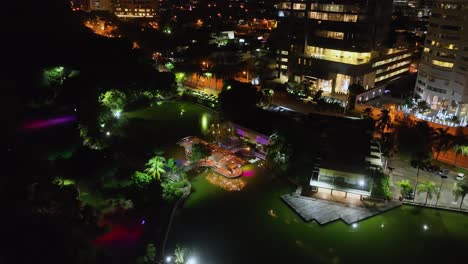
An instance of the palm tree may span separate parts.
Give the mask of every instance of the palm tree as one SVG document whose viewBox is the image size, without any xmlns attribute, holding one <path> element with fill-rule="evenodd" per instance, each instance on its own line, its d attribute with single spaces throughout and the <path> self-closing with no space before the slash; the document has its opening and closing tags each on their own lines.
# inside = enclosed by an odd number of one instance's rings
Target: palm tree
<svg viewBox="0 0 468 264">
<path fill-rule="evenodd" d="M 393 155 L 396 151 L 396 133 L 383 133 L 381 137 L 381 150 L 382 154 L 385 158 L 385 162 L 384 171 L 385 173 L 387 166 L 389 160 Z"/>
<path fill-rule="evenodd" d="M 418 194 L 422 192 L 426 192 L 426 199 L 424 205 L 428 204 L 427 203 L 428 198 L 431 198 L 432 200 L 433 195 L 436 191 L 437 190 L 436 185 L 434 182 L 430 181 L 431 182 L 425 182 L 420 184 L 417 189 L 418 190 Z"/>
<path fill-rule="evenodd" d="M 372 117 L 372 108 L 368 107 L 364 109 L 363 112 L 364 115 L 369 118 Z"/>
<path fill-rule="evenodd" d="M 181 247 L 177 245 L 175 250 L 174 253 L 175 260 L 173 261 L 177 264 L 181 264 L 185 263 L 185 261 L 189 252 L 188 253 L 188 249 Z"/>
<path fill-rule="evenodd" d="M 390 114 L 390 110 L 386 109 L 382 109 L 380 115 L 379 113 L 376 125 L 376 126 L 379 130 L 383 132 L 387 129 L 391 127 L 391 122 L 392 122 Z"/>
<path fill-rule="evenodd" d="M 454 149 L 455 155 L 454 165 L 456 165 L 456 164 L 459 154 L 462 154 L 462 156 L 468 156 L 468 146 L 464 145 L 454 145 Z"/>
<path fill-rule="evenodd" d="M 462 156 L 467 156 L 468 154 L 468 140 L 466 135 L 465 135 L 461 132 L 457 131 L 455 136 L 454 136 L 452 144 L 453 148 L 454 153 L 455 151 L 455 157 L 454 164 L 455 166 L 458 158 L 459 153 L 460 154 L 462 154 Z"/>
<path fill-rule="evenodd" d="M 156 155 L 157 156 L 152 157 L 145 165 L 148 167 L 144 170 L 153 177 L 158 179 L 159 180 L 160 180 L 161 174 L 166 172 L 164 168 L 165 168 L 166 164 L 166 161 L 164 157 Z"/>
<path fill-rule="evenodd" d="M 429 104 L 425 101 L 419 101 L 416 106 L 419 112 L 422 113 L 423 113 L 430 109 L 430 108 Z"/>
<path fill-rule="evenodd" d="M 437 153 L 436 156 L 436 160 L 438 160 L 439 155 L 442 150 L 449 150 L 454 140 L 454 136 L 452 134 L 448 133 L 449 128 L 444 129 L 442 128 L 437 128 L 434 133 L 434 147 Z"/>
<path fill-rule="evenodd" d="M 452 192 L 455 198 L 455 202 L 456 201 L 461 197 L 460 210 L 462 207 L 465 196 L 468 194 L 468 179 L 467 181 L 466 179 L 461 182 L 456 182 L 453 187 Z"/>
<path fill-rule="evenodd" d="M 401 188 L 401 191 L 400 192 L 403 198 L 408 197 L 408 195 L 412 195 L 413 193 L 413 187 L 409 181 L 410 180 L 402 180 L 398 182 L 397 181 L 397 185 Z"/>
</svg>

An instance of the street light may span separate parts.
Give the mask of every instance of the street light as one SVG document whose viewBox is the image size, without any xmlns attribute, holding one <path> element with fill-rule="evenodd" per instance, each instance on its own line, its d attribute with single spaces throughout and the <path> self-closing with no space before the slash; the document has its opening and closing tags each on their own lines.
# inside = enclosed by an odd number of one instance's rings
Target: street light
<svg viewBox="0 0 468 264">
<path fill-rule="evenodd" d="M 170 263 L 172 260 L 172 256 L 167 256 L 165 260 L 167 262 L 165 263 Z"/>
<path fill-rule="evenodd" d="M 243 71 L 243 75 L 246 75 L 247 82 L 249 80 L 249 76 L 248 71 Z"/>
<path fill-rule="evenodd" d="M 113 113 L 113 116 L 118 119 L 121 117 L 121 112 L 123 111 L 119 110 L 115 110 Z"/>
<path fill-rule="evenodd" d="M 360 187 L 363 187 L 365 184 L 364 180 L 359 180 L 358 183 Z"/>
</svg>

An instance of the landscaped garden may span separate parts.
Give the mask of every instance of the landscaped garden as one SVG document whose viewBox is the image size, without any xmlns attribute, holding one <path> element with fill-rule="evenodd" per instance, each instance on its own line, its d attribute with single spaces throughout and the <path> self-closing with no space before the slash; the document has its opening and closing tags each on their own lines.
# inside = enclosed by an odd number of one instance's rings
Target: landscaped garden
<svg viewBox="0 0 468 264">
<path fill-rule="evenodd" d="M 467 249 L 465 245 L 468 240 L 468 215 L 449 212 L 405 206 L 351 226 L 339 221 L 322 227 L 314 222 L 306 223 L 280 200 L 280 195 L 294 191 L 294 187 L 287 181 L 275 176 L 260 163 L 256 165 L 248 165 L 244 169 L 249 172 L 238 180 L 244 181 L 242 189 L 233 191 L 227 190 L 209 180 L 213 173 L 210 169 L 199 169 L 188 173 L 193 191 L 176 217 L 169 239 L 168 248 L 174 248 L 176 244 L 191 248 L 203 263 L 240 263 L 255 259 L 264 261 L 292 263 L 304 263 L 313 260 L 330 263 L 380 260 L 380 262 L 390 262 L 399 259 L 398 251 L 408 257 L 408 261 L 431 260 L 446 256 L 459 256 Z M 209 110 L 193 104 L 180 102 L 166 102 L 160 105 L 126 114 L 129 118 L 129 136 L 135 144 L 146 144 L 145 149 L 150 145 L 165 150 L 165 155 L 180 159 L 184 158 L 183 149 L 174 144 L 180 139 L 188 135 L 193 135 L 203 137 L 211 122 L 217 121 L 217 115 Z M 384 260 L 380 258 L 383 254 L 388 254 Z M 445 241 L 455 241 L 449 244 Z"/>
<path fill-rule="evenodd" d="M 383 254 L 387 254 L 386 259 L 379 262 L 389 262 L 399 260 L 399 255 L 388 252 L 404 252 L 409 261 L 433 260 L 439 256 L 460 256 L 465 250 L 468 234 L 467 215 L 449 212 L 405 206 L 350 226 L 340 221 L 324 226 L 312 222 L 306 223 L 280 199 L 281 195 L 294 191 L 294 186 L 284 179 L 274 175 L 265 166 L 264 162 L 243 166 L 244 176 L 237 179 L 225 179 L 209 169 L 203 168 L 190 171 L 187 175 L 192 187 L 192 193 L 182 206 L 170 232 L 166 253 L 178 244 L 191 249 L 203 263 L 246 263 L 253 258 L 272 262 L 301 263 L 305 260 L 331 263 L 365 261 L 375 259 Z M 183 148 L 176 144 L 180 139 L 190 135 L 206 138 L 211 124 L 218 121 L 217 113 L 198 105 L 185 102 L 160 102 L 150 107 L 122 114 L 127 120 L 123 138 L 132 154 L 127 156 L 131 163 L 143 165 L 156 149 L 165 157 L 180 160 L 186 158 Z M 64 185 L 76 183 L 80 191 L 80 200 L 99 211 L 112 215 L 120 213 L 113 208 L 131 208 L 132 204 L 127 197 L 138 197 L 130 191 L 132 171 L 125 175 L 114 169 L 115 163 L 109 162 L 99 154 L 92 154 L 101 159 L 102 168 L 94 172 L 86 179 L 75 182 L 70 179 L 61 179 Z M 93 240 L 96 246 L 111 248 L 110 255 L 123 253 L 121 246 L 142 247 L 150 234 L 160 234 L 166 227 L 166 220 L 160 213 L 169 212 L 167 208 L 153 213 L 159 217 L 142 219 L 140 215 L 133 214 L 122 224 L 115 220 L 102 226 L 107 229 Z M 118 244 L 126 235 L 133 239 L 131 244 Z M 146 221 L 143 229 L 134 225 Z M 111 250 L 116 242 L 119 250 Z M 115 243 L 108 240 L 116 237 Z M 143 195 L 147 198 L 151 202 L 151 196 Z"/>
</svg>

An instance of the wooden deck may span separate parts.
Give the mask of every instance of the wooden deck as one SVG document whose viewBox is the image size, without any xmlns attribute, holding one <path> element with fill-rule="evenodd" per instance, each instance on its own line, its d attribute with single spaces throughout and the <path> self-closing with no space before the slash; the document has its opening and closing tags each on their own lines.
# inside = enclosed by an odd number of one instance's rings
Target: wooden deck
<svg viewBox="0 0 468 264">
<path fill-rule="evenodd" d="M 306 221 L 314 220 L 320 224 L 326 224 L 340 219 L 349 225 L 371 217 L 390 210 L 401 205 L 401 203 L 397 201 L 391 201 L 384 205 L 376 208 L 369 208 L 348 204 L 338 203 L 325 200 L 301 196 L 295 193 L 281 196 L 281 199 L 287 204 Z"/>
</svg>

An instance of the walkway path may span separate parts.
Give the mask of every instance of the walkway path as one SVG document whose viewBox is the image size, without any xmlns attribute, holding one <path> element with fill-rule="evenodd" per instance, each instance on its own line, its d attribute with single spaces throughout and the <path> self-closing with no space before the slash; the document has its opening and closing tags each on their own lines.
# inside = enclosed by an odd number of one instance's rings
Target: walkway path
<svg viewBox="0 0 468 264">
<path fill-rule="evenodd" d="M 314 198 L 301 196 L 295 193 L 281 196 L 281 199 L 285 202 L 306 221 L 314 220 L 320 224 L 326 224 L 340 219 L 348 224 L 352 224 L 379 214 L 400 206 L 401 202 L 393 201 L 389 202 L 383 206 L 375 208 L 368 208 L 347 204 L 343 204 Z"/>
</svg>

